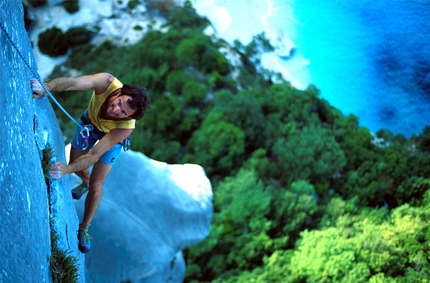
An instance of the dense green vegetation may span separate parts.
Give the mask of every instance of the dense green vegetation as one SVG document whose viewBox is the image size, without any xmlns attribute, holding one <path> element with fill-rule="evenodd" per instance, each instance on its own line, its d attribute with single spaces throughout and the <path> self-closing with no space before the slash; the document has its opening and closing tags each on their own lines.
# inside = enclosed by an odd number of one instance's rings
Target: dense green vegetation
<svg viewBox="0 0 430 283">
<path fill-rule="evenodd" d="M 54 27 L 43 31 L 45 32 L 40 33 L 38 43 L 39 50 L 43 53 L 52 57 L 57 57 L 66 54 L 69 49 L 69 47 L 73 47 L 79 45 L 87 43 L 91 40 L 92 36 L 92 32 L 88 30 L 84 27 L 74 27 L 70 28 L 67 32 L 63 33 L 63 31 L 55 27 Z"/>
<path fill-rule="evenodd" d="M 52 77 L 74 74 L 88 74 L 103 71 L 110 72 L 126 83 L 144 86 L 152 93 L 152 109 L 138 124 L 132 139 L 132 149 L 142 152 L 152 158 L 172 163 L 192 162 L 202 165 L 212 182 L 214 194 L 214 212 L 210 235 L 201 243 L 186 250 L 187 270 L 186 282 L 393 282 L 430 282 L 429 246 L 430 242 L 430 126 L 422 134 L 408 138 L 381 129 L 375 136 L 366 128 L 360 126 L 358 116 L 344 115 L 319 96 L 319 90 L 314 86 L 302 91 L 295 88 L 275 74 L 263 69 L 259 63 L 260 53 L 271 49 L 263 34 L 257 35 L 247 47 L 237 42 L 231 48 L 222 39 L 205 35 L 202 30 L 211 23 L 197 15 L 188 1 L 185 6 L 163 10 L 167 15 L 166 31 L 150 30 L 141 41 L 132 46 L 118 46 L 108 41 L 99 46 L 81 45 L 74 47 L 67 62 L 54 70 Z M 56 93 L 61 103 L 77 118 L 88 103 L 89 93 Z M 58 113 L 64 133 L 69 141 L 75 127 L 62 113 Z M 227 53 L 236 54 L 242 63 L 234 65 L 227 58 Z"/>
</svg>

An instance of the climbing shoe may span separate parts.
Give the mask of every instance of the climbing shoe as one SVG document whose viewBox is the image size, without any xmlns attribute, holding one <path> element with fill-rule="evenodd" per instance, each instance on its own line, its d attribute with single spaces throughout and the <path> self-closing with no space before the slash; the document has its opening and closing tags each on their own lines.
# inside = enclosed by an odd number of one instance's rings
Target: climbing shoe
<svg viewBox="0 0 430 283">
<path fill-rule="evenodd" d="M 87 253 L 90 250 L 91 246 L 91 240 L 90 242 L 91 237 L 88 233 L 88 228 L 89 226 L 85 227 L 87 228 L 79 229 L 78 232 L 78 246 L 79 250 L 83 253 Z"/>
<path fill-rule="evenodd" d="M 84 182 L 83 183 L 79 185 L 72 190 L 72 195 L 73 199 L 79 200 L 84 194 L 88 192 L 89 188 L 86 186 Z"/>
</svg>

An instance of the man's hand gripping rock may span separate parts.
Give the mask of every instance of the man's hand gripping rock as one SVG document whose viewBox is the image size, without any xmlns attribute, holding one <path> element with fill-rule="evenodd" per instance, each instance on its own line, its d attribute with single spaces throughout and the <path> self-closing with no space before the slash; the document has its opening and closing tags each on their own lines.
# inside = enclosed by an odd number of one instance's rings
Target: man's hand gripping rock
<svg viewBox="0 0 430 283">
<path fill-rule="evenodd" d="M 40 83 L 36 78 L 31 78 L 30 80 L 30 84 L 32 92 L 32 98 L 38 98 L 44 95 L 46 92 L 42 85 Z"/>
</svg>

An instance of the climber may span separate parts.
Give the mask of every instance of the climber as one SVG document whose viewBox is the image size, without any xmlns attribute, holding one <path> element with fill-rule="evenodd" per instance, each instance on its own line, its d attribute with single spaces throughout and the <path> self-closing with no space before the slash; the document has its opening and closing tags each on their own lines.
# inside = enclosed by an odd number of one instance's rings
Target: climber
<svg viewBox="0 0 430 283">
<path fill-rule="evenodd" d="M 142 118 L 149 108 L 149 97 L 145 90 L 135 86 L 123 84 L 115 77 L 107 73 L 98 73 L 98 74 L 76 77 L 60 77 L 44 83 L 49 92 L 58 92 L 76 90 L 93 90 L 89 104 L 82 116 L 71 143 L 70 160 L 68 165 L 61 162 L 55 162 L 50 169 L 50 174 L 53 179 L 58 179 L 68 174 L 75 173 L 82 179 L 82 183 L 72 190 L 72 198 L 78 199 L 87 192 L 84 215 L 78 229 L 79 250 L 84 253 L 88 252 L 91 247 L 90 237 L 88 233 L 88 228 L 96 212 L 102 196 L 102 188 L 105 180 L 121 151 L 123 145 L 135 128 L 135 120 Z M 37 79 L 31 78 L 30 83 L 34 98 L 40 97 L 47 92 Z M 89 167 L 94 165 L 91 172 Z"/>
</svg>

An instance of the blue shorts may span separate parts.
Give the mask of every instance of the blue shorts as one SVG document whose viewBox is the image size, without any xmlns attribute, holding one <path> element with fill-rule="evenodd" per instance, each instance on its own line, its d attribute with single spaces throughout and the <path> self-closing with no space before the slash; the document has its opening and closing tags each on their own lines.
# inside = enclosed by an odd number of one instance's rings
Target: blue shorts
<svg viewBox="0 0 430 283">
<path fill-rule="evenodd" d="M 97 141 L 104 137 L 106 133 L 99 131 L 94 125 L 94 130 L 90 132 L 88 139 L 88 144 L 84 144 L 84 139 L 80 132 L 81 130 L 78 126 L 77 128 L 71 142 L 72 147 L 76 149 L 83 150 L 89 150 L 93 148 Z M 115 165 L 117 158 L 121 152 L 122 147 L 122 143 L 118 143 L 109 150 L 102 155 L 99 159 L 99 161 L 105 164 L 110 165 Z M 82 126 L 89 124 L 89 119 L 87 111 L 85 111 L 80 120 L 79 123 Z"/>
</svg>

